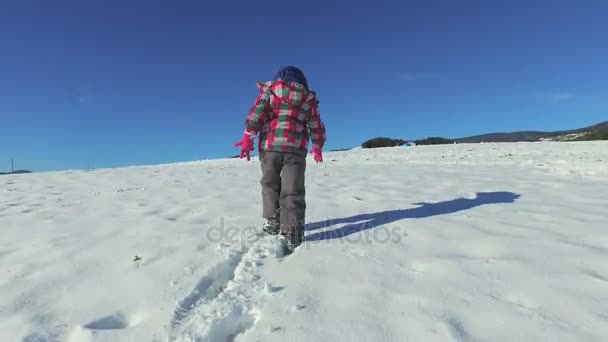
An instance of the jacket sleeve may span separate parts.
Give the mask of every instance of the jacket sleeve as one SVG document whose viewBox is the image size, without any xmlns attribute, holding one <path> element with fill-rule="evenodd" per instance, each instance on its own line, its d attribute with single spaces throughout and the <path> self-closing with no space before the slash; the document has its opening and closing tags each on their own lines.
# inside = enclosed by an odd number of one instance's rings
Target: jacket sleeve
<svg viewBox="0 0 608 342">
<path fill-rule="evenodd" d="M 261 128 L 267 120 L 269 115 L 270 107 L 270 97 L 268 91 L 262 90 L 261 94 L 257 98 L 254 106 L 250 110 L 248 115 L 245 121 L 246 128 L 246 132 L 252 135 L 256 135 Z"/>
<path fill-rule="evenodd" d="M 308 122 L 308 126 L 310 133 L 313 148 L 322 149 L 325 143 L 326 139 L 326 133 L 325 126 L 320 116 L 320 112 L 318 104 L 319 102 L 315 97 L 311 102 L 310 114 Z"/>
</svg>

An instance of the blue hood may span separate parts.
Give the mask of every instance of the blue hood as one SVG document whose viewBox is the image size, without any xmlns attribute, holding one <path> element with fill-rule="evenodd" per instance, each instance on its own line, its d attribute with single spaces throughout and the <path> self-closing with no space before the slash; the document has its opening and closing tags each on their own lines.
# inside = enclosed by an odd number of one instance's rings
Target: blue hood
<svg viewBox="0 0 608 342">
<path fill-rule="evenodd" d="M 303 85 L 308 90 L 308 84 L 306 78 L 304 74 L 301 70 L 296 67 L 292 66 L 283 67 L 283 68 L 276 72 L 272 80 L 274 81 L 279 80 L 295 82 Z"/>
</svg>

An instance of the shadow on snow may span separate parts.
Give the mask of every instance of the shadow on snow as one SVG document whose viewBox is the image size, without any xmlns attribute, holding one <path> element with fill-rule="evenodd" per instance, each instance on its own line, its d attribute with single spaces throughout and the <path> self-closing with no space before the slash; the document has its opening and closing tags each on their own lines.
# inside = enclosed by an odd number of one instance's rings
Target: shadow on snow
<svg viewBox="0 0 608 342">
<path fill-rule="evenodd" d="M 335 225 L 346 224 L 347 225 L 337 229 L 313 233 L 306 236 L 305 241 L 316 241 L 336 239 L 345 237 L 362 231 L 371 229 L 405 219 L 419 218 L 423 218 L 454 213 L 470 209 L 484 205 L 514 203 L 521 195 L 511 192 L 483 192 L 477 193 L 474 199 L 461 198 L 435 203 L 415 203 L 418 207 L 406 209 L 384 211 L 375 213 L 357 215 L 345 218 L 333 219 L 307 224 L 304 229 L 309 232 L 330 227 Z"/>
</svg>

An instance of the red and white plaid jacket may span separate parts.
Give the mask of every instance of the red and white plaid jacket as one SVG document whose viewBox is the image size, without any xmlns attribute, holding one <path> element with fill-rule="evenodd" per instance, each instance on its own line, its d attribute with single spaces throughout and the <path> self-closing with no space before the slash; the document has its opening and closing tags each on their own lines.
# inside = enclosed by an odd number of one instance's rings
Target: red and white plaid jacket
<svg viewBox="0 0 608 342">
<path fill-rule="evenodd" d="M 325 126 L 321 120 L 316 93 L 308 90 L 302 85 L 298 83 L 279 80 L 265 83 L 258 82 L 257 85 L 261 93 L 257 98 L 255 104 L 251 109 L 245 123 L 247 127 L 246 132 L 252 135 L 259 133 L 259 151 L 292 152 L 307 152 L 309 138 L 312 139 L 313 148 L 323 149 L 326 139 Z"/>
</svg>

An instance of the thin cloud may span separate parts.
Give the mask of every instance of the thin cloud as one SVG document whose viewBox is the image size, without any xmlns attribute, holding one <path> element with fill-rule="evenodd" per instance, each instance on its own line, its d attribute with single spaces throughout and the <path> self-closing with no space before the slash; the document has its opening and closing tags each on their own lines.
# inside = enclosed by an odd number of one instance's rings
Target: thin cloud
<svg viewBox="0 0 608 342">
<path fill-rule="evenodd" d="M 89 95 L 80 95 L 75 98 L 76 103 L 83 105 L 89 104 L 95 101 L 95 96 Z"/>
<path fill-rule="evenodd" d="M 572 99 L 577 95 L 571 92 L 548 92 L 550 93 L 546 93 L 541 96 L 541 100 L 544 102 L 554 104 L 564 102 Z"/>
<path fill-rule="evenodd" d="M 440 79 L 444 76 L 443 75 L 442 73 L 434 72 L 407 72 L 403 73 L 400 73 L 396 75 L 397 78 L 408 82 L 413 82 L 429 80 L 435 80 Z"/>
</svg>

